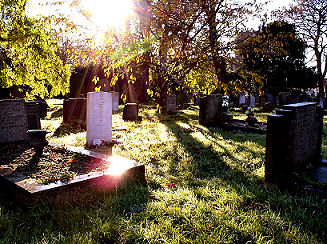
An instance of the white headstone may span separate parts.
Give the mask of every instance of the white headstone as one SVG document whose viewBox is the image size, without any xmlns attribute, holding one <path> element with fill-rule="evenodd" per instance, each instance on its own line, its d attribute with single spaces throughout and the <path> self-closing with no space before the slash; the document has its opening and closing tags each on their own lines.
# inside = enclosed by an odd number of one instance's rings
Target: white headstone
<svg viewBox="0 0 327 244">
<path fill-rule="evenodd" d="M 119 92 L 112 91 L 111 93 L 112 95 L 112 107 L 113 111 L 118 111 L 119 99 Z"/>
<path fill-rule="evenodd" d="M 112 136 L 112 94 L 107 92 L 89 92 L 87 95 L 87 116 L 86 120 L 87 136 L 87 146 L 98 145 L 103 140 L 106 142 L 111 142 Z"/>
<path fill-rule="evenodd" d="M 250 102 L 250 106 L 252 107 L 255 107 L 255 96 L 250 96 L 250 100 L 249 98 Z"/>
</svg>

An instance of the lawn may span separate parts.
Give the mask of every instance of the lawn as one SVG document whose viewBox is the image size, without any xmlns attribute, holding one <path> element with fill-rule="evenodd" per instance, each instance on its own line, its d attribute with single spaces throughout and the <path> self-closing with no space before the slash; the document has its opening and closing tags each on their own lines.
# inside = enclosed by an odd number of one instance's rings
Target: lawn
<svg viewBox="0 0 327 244">
<path fill-rule="evenodd" d="M 144 119 L 140 122 L 123 122 L 122 117 L 122 109 L 113 115 L 113 139 L 120 143 L 114 147 L 113 152 L 145 164 L 148 187 L 134 186 L 125 186 L 113 194 L 103 194 L 103 200 L 92 204 L 58 208 L 54 208 L 44 205 L 26 210 L 13 208 L 3 195 L 0 199 L 0 237 L 2 243 L 223 243 L 325 243 L 327 239 L 327 210 L 326 201 L 313 196 L 284 192 L 264 183 L 265 135 L 236 132 L 229 132 L 213 127 L 206 128 L 198 124 L 198 107 L 181 110 L 174 116 L 163 116 L 155 113 L 155 105 L 142 105 L 139 113 Z M 84 146 L 86 134 L 82 127 L 76 125 L 68 126 L 62 124 L 61 100 L 50 100 L 51 111 L 46 119 L 42 121 L 42 127 L 52 130 L 47 140 L 74 146 Z M 326 159 L 327 132 L 324 127 L 323 150 Z"/>
</svg>

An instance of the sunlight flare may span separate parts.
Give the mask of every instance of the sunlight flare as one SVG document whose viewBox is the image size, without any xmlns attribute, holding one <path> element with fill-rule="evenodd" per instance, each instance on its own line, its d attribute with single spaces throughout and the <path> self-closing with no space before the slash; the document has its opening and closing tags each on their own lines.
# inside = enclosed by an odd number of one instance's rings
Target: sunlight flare
<svg viewBox="0 0 327 244">
<path fill-rule="evenodd" d="M 105 172 L 106 175 L 111 175 L 118 176 L 122 174 L 127 170 L 133 167 L 134 167 L 133 161 L 132 161 L 120 156 L 113 156 L 108 159 L 108 160 L 110 163 L 109 167 L 108 168 Z"/>
<path fill-rule="evenodd" d="M 119 28 L 123 27 L 126 22 L 133 14 L 133 0 L 118 0 L 120 1 L 114 0 L 83 0 L 83 8 L 89 16 L 89 19 L 96 25 L 101 28 Z"/>
</svg>

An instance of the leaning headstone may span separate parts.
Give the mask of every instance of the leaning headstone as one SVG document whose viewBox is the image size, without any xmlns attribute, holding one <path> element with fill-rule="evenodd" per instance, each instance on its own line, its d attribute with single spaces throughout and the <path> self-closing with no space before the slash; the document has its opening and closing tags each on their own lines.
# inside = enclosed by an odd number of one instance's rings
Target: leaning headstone
<svg viewBox="0 0 327 244">
<path fill-rule="evenodd" d="M 40 114 L 39 103 L 35 101 L 29 101 L 25 103 L 28 125 L 28 130 L 37 129 L 41 129 Z"/>
<path fill-rule="evenodd" d="M 25 102 L 23 99 L 5 99 L 0 101 L 0 143 L 11 142 L 23 140 L 27 139 L 26 133 L 28 129 L 27 115 L 26 111 Z"/>
<path fill-rule="evenodd" d="M 200 99 L 200 103 L 199 120 L 199 124 L 204 125 L 218 124 L 222 122 L 223 121 L 222 104 L 222 99 L 223 95 L 221 94 L 213 94 L 208 96 L 202 97 Z"/>
<path fill-rule="evenodd" d="M 119 92 L 113 91 L 111 92 L 112 96 L 112 101 L 113 99 L 112 103 L 112 107 L 113 111 L 118 111 L 119 101 Z"/>
<path fill-rule="evenodd" d="M 138 115 L 138 107 L 137 103 L 126 103 L 123 110 L 123 120 L 128 121 L 136 121 L 140 119 Z"/>
<path fill-rule="evenodd" d="M 291 172 L 303 170 L 309 163 L 313 163 L 319 160 L 321 156 L 321 143 L 323 122 L 322 117 L 322 110 L 316 103 L 306 102 L 293 104 L 283 106 L 283 109 L 278 110 L 276 114 L 268 116 L 266 146 L 265 178 L 267 182 L 281 184 L 279 185 L 287 184 Z"/>
<path fill-rule="evenodd" d="M 87 116 L 86 120 L 87 136 L 87 145 L 89 146 L 100 145 L 102 141 L 111 142 L 112 136 L 112 94 L 107 92 L 103 92 L 91 92 L 87 93 Z"/>
<path fill-rule="evenodd" d="M 290 104 L 294 103 L 293 102 L 293 97 L 291 93 L 289 92 L 280 92 L 279 95 L 279 106 L 280 108 L 285 105 Z"/>
<path fill-rule="evenodd" d="M 63 122 L 65 123 L 78 122 L 86 122 L 86 115 L 87 99 L 85 98 L 70 98 L 66 100 L 64 100 L 63 107 Z"/>
<path fill-rule="evenodd" d="M 252 96 L 252 94 L 249 98 L 249 106 L 251 107 L 255 107 L 255 96 Z"/>
<path fill-rule="evenodd" d="M 167 102 L 166 107 L 166 113 L 169 114 L 176 114 L 176 101 L 177 99 L 176 94 L 168 94 L 167 97 L 166 104 Z"/>
<path fill-rule="evenodd" d="M 244 93 L 240 93 L 238 97 L 238 106 L 240 107 L 244 104 L 246 104 L 246 97 Z"/>
</svg>

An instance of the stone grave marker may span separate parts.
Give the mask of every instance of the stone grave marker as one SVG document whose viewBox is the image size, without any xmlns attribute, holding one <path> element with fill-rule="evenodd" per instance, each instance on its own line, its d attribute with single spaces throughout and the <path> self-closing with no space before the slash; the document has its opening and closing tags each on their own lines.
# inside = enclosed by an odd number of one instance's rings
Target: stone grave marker
<svg viewBox="0 0 327 244">
<path fill-rule="evenodd" d="M 245 93 L 239 93 L 238 100 L 238 104 L 240 108 L 243 104 L 246 104 L 246 98 Z"/>
<path fill-rule="evenodd" d="M 49 107 L 47 103 L 44 99 L 39 99 L 35 101 L 39 102 L 37 103 L 39 104 L 40 118 L 45 118 L 47 115 L 47 111 Z"/>
<path fill-rule="evenodd" d="M 272 103 L 270 102 L 265 102 L 267 103 L 263 104 L 261 111 L 264 112 L 269 113 L 273 111 L 274 107 Z"/>
<path fill-rule="evenodd" d="M 251 107 L 255 107 L 255 96 L 251 96 L 253 95 L 249 96 L 249 106 Z"/>
<path fill-rule="evenodd" d="M 200 98 L 200 103 L 199 120 L 199 124 L 203 125 L 218 124 L 223 121 L 222 114 L 222 99 L 223 95 L 221 94 L 213 94 L 211 95 L 205 96 Z"/>
<path fill-rule="evenodd" d="M 111 92 L 112 96 L 112 101 L 113 99 L 112 103 L 112 107 L 113 111 L 118 111 L 119 101 L 119 92 L 113 91 Z"/>
<path fill-rule="evenodd" d="M 87 99 L 85 98 L 70 98 L 66 100 L 64 100 L 63 107 L 63 122 L 66 123 L 70 123 L 76 121 L 82 122 L 86 122 L 86 115 Z"/>
<path fill-rule="evenodd" d="M 279 106 L 280 108 L 285 105 L 290 104 L 292 104 L 294 102 L 292 94 L 289 92 L 280 92 L 279 95 Z"/>
<path fill-rule="evenodd" d="M 37 101 L 29 101 L 25 103 L 26 110 L 28 126 L 28 130 L 35 129 L 41 129 L 40 115 L 40 111 L 39 104 Z"/>
<path fill-rule="evenodd" d="M 176 94 L 169 94 L 167 95 L 166 106 L 166 113 L 169 114 L 176 114 L 176 103 L 177 99 Z"/>
<path fill-rule="evenodd" d="M 266 144 L 265 178 L 267 182 L 280 184 L 281 185 L 287 183 L 290 173 L 294 171 L 300 171 L 304 169 L 308 163 L 314 163 L 320 160 L 321 154 L 322 126 L 323 128 L 322 110 L 316 103 L 308 102 L 301 103 L 293 104 L 283 106 L 283 109 L 278 110 L 276 114 L 268 116 Z"/>
<path fill-rule="evenodd" d="M 255 103 L 258 104 L 259 104 L 259 95 L 257 94 L 254 95 L 255 99 Z"/>
<path fill-rule="evenodd" d="M 267 99 L 265 95 L 260 95 L 259 98 L 259 107 L 262 108 L 263 106 L 267 101 Z"/>
<path fill-rule="evenodd" d="M 266 94 L 267 102 L 271 102 L 269 103 L 275 104 L 274 96 L 272 94 L 268 93 Z"/>
<path fill-rule="evenodd" d="M 89 92 L 87 95 L 87 115 L 86 119 L 87 137 L 87 145 L 89 146 L 100 145 L 103 139 L 106 142 L 111 142 L 112 136 L 112 94 L 107 92 L 103 92 Z"/>
<path fill-rule="evenodd" d="M 27 115 L 26 111 L 25 102 L 23 99 L 5 99 L 0 101 L 0 143 L 13 142 L 27 139 L 27 135 L 26 133 L 28 129 Z"/>
<path fill-rule="evenodd" d="M 138 115 L 138 107 L 137 103 L 126 103 L 123 110 L 123 120 L 131 121 L 135 121 L 140 120 L 140 117 Z"/>
</svg>

